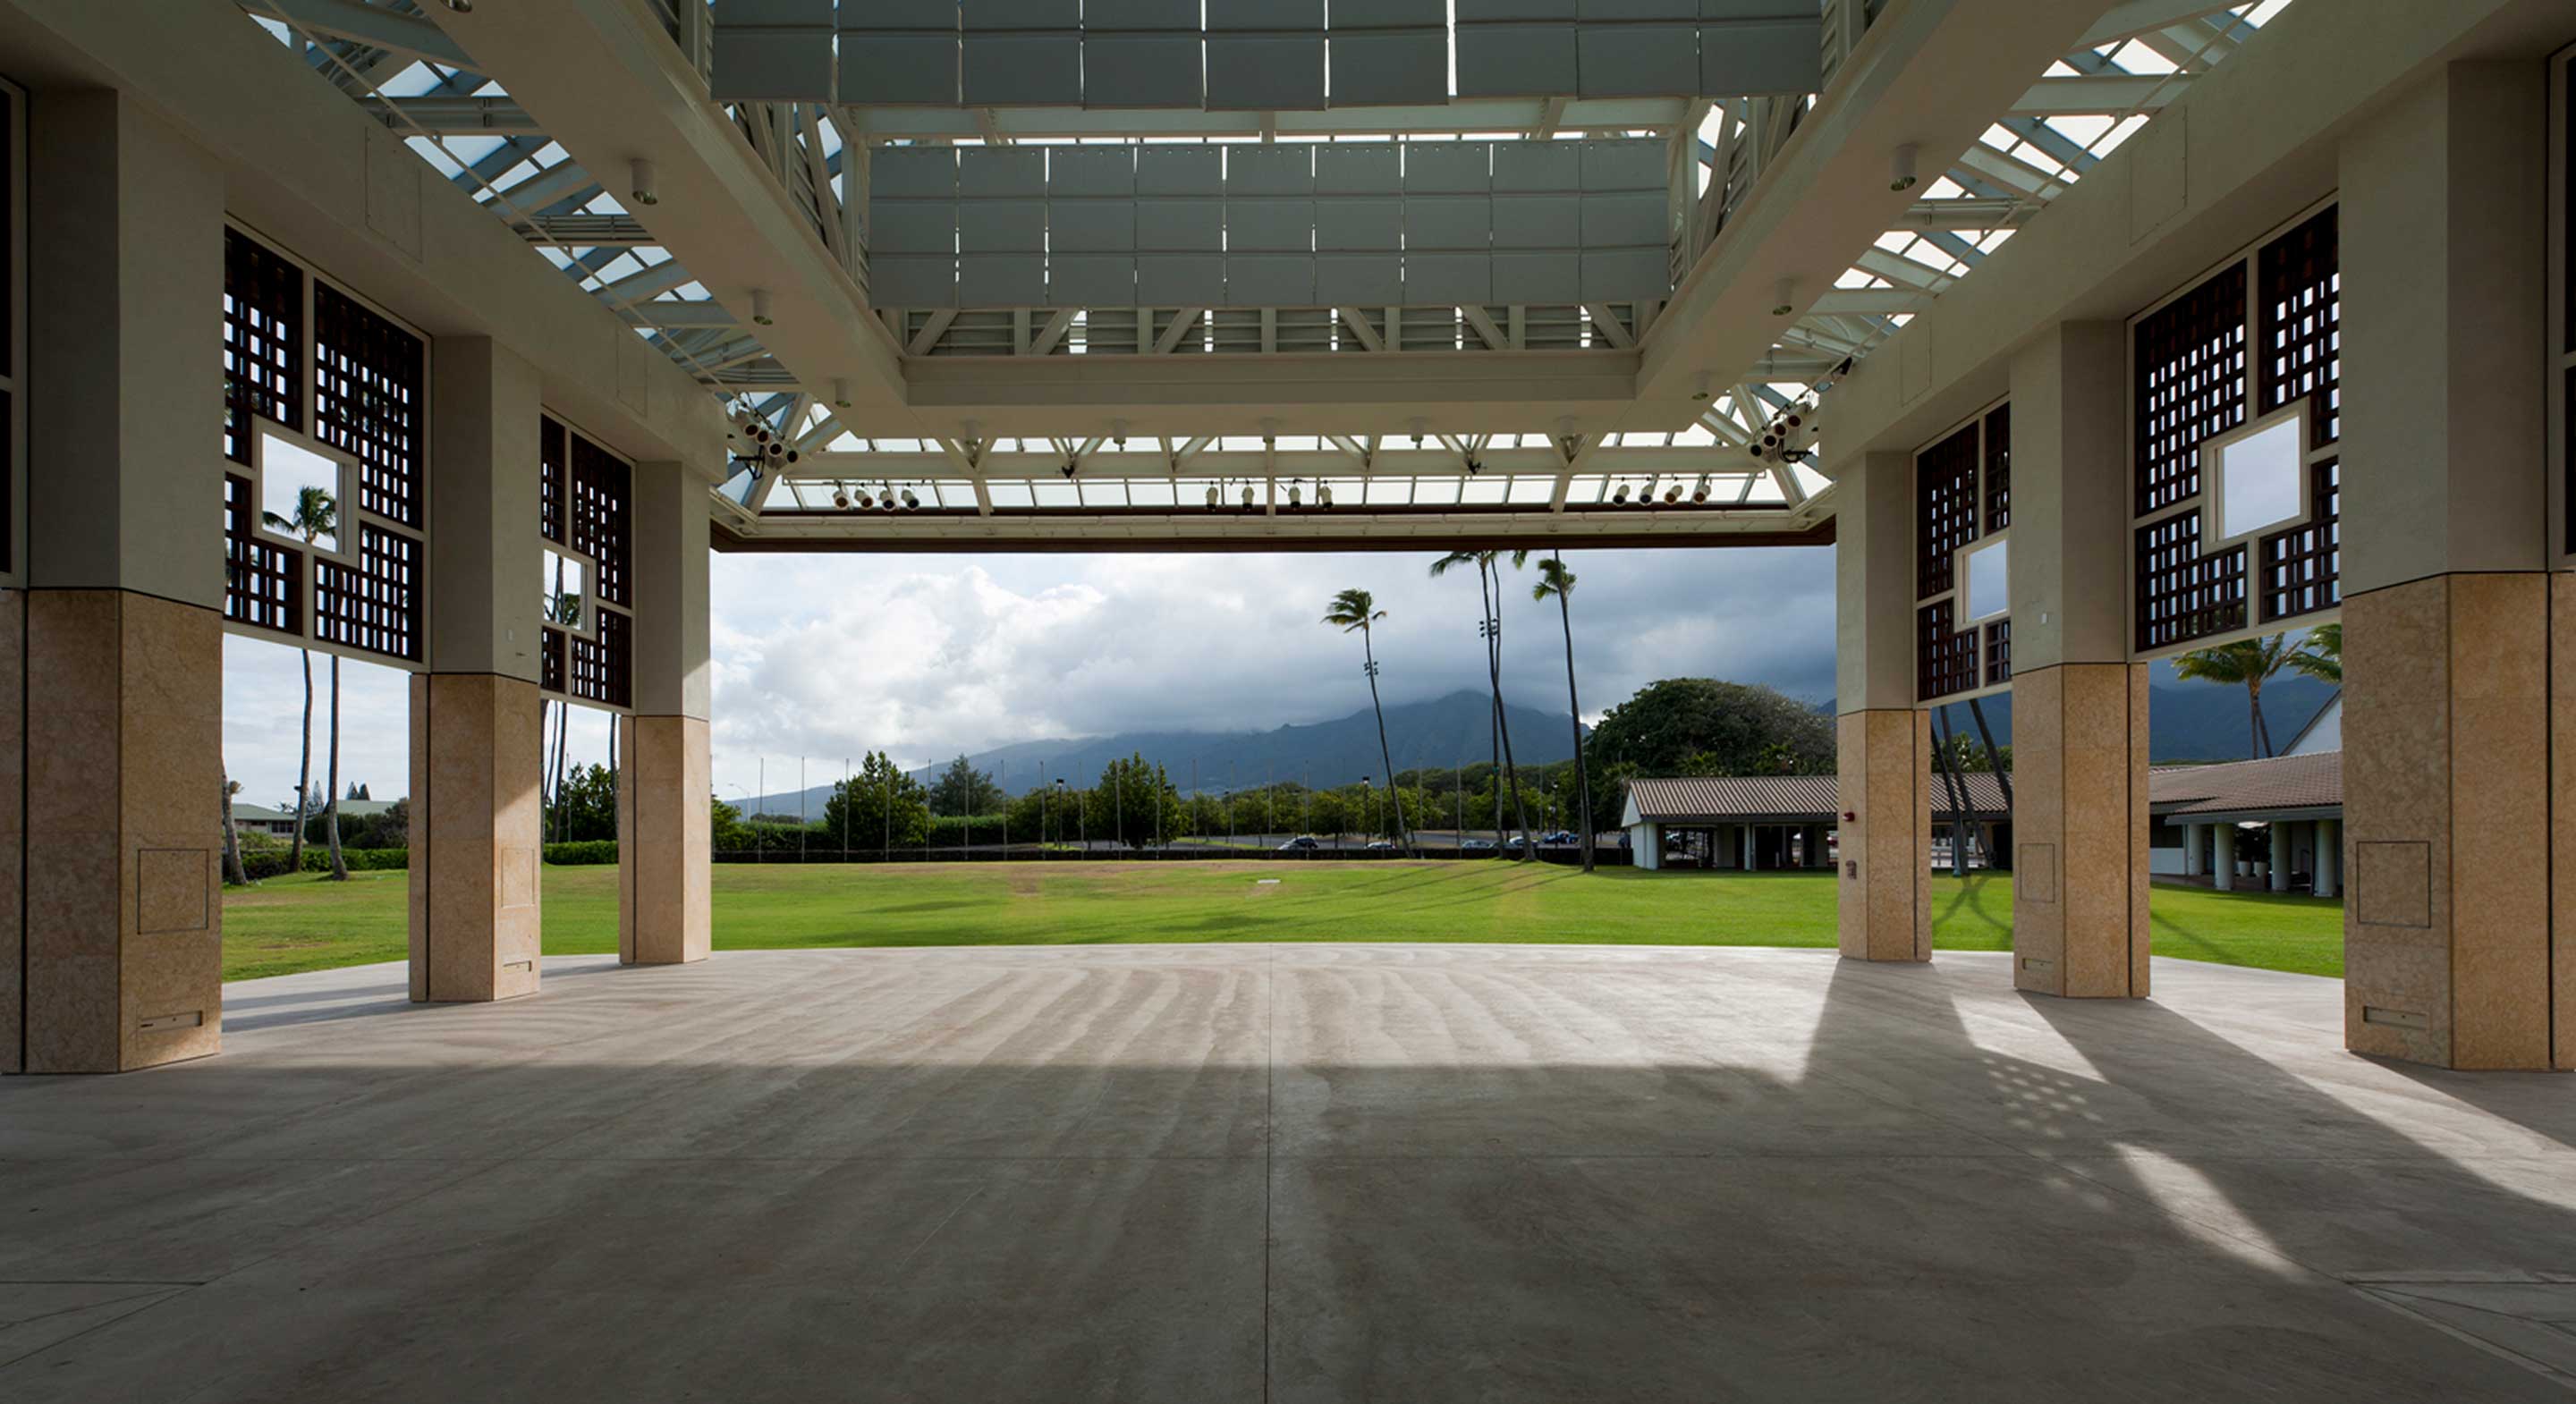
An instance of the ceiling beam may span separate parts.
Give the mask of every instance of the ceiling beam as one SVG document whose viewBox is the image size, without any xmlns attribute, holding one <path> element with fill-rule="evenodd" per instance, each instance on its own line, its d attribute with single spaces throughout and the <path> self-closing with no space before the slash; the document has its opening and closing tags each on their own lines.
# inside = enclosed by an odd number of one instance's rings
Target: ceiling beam
<svg viewBox="0 0 2576 1404">
<path fill-rule="evenodd" d="M 2031 89 L 2034 78 L 2073 48 L 2098 10 L 2057 0 L 1917 0 L 1887 7 L 1685 279 L 1645 340 L 1637 404 L 1619 428 L 1680 428 L 1706 408 L 1692 396 L 1699 383 L 1734 383 L 1763 362 L 1788 320 L 1771 312 L 1786 281 L 1793 317 L 1802 314 L 1917 202 L 1913 194 L 1891 188 L 1890 163 L 1898 147 L 1917 146 L 1925 171 L 1943 171 Z"/>
<path fill-rule="evenodd" d="M 978 142 L 1035 138 L 1100 137 L 1261 137 L 1267 131 L 1276 137 L 1343 136 L 1528 132 L 1669 130 L 1683 121 L 1689 101 L 1677 98 L 1529 99 L 1463 99 L 1440 105 L 1343 108 L 1317 112 L 1207 111 L 1193 109 L 965 108 L 844 106 L 835 110 L 863 140 Z"/>
<path fill-rule="evenodd" d="M 2066 50 L 2099 48 L 2233 8 L 2240 0 L 2229 3 L 2212 3 L 2208 0 L 2127 0 L 2114 4 Z"/>
<path fill-rule="evenodd" d="M 352 0 L 256 0 L 258 9 L 276 14 L 313 33 L 352 41 L 453 67 L 475 68 L 464 48 L 428 20 Z"/>
<path fill-rule="evenodd" d="M 843 421 L 878 433 L 911 430 L 898 348 L 814 223 L 705 91 L 705 85 L 648 7 L 628 0 L 559 0 L 545 5 L 483 4 L 462 12 L 441 4 L 426 7 L 435 23 L 474 59 L 467 65 L 495 79 L 555 141 L 621 192 L 630 160 L 655 162 L 658 202 L 629 210 L 719 301 L 747 312 L 755 289 L 769 294 L 775 323 L 760 329 L 761 341 L 807 389 L 845 381 L 850 404 Z"/>
<path fill-rule="evenodd" d="M 2167 74 L 2124 75 L 2108 74 L 2043 77 L 2010 108 L 2010 116 L 2092 115 L 2124 115 L 2134 111 L 2156 112 L 2180 95 L 2187 84 Z"/>
<path fill-rule="evenodd" d="M 386 126 L 407 136 L 423 132 L 438 136 L 477 136 L 499 132 L 532 133 L 542 129 L 512 97 L 427 96 L 375 100 Z"/>
</svg>

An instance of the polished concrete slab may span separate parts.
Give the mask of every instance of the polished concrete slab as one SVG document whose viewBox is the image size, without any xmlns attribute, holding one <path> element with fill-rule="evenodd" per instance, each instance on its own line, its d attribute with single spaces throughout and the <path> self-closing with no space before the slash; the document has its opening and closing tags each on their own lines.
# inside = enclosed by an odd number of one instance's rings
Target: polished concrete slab
<svg viewBox="0 0 2576 1404">
<path fill-rule="evenodd" d="M 0 1080 L 0 1398 L 228 1400 L 1546 1401 L 2563 1399 L 2576 1374 L 2576 1080 L 2444 1073 L 2344 1055 L 2335 981 L 2159 961 L 2153 1003 L 2065 1001 L 2014 993 L 2004 957 L 1945 954 L 1929 967 L 1839 962 L 1831 952 L 1574 947 L 1140 946 L 724 953 L 701 965 L 621 969 L 607 956 L 548 960 L 540 995 L 499 1005 L 411 1006 L 395 965 L 233 985 L 222 1056 L 123 1077 Z"/>
</svg>

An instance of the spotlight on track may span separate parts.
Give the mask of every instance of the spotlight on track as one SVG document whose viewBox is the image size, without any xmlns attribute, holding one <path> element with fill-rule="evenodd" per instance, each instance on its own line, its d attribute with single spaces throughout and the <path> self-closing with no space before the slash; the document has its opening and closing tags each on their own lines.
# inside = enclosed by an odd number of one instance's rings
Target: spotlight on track
<svg viewBox="0 0 2576 1404">
<path fill-rule="evenodd" d="M 1302 507 L 1302 491 L 1298 483 L 1292 482 L 1288 494 L 1288 504 L 1293 508 Z"/>
<path fill-rule="evenodd" d="M 766 327 L 774 324 L 770 292 L 764 289 L 753 289 L 750 294 L 752 307 L 751 319 L 757 325 Z"/>
<path fill-rule="evenodd" d="M 1331 488 L 1328 484 L 1319 484 L 1317 492 L 1317 502 L 1319 507 L 1330 509 L 1333 505 L 1333 500 Z"/>
<path fill-rule="evenodd" d="M 1205 496 L 1206 507 L 1212 510 L 1217 508 L 1221 501 L 1221 492 L 1217 486 L 1211 485 L 1206 489 Z"/>
<path fill-rule="evenodd" d="M 638 158 L 630 161 L 630 202 L 637 205 L 649 206 L 658 205 L 657 169 L 654 162 L 648 159 Z"/>
<path fill-rule="evenodd" d="M 874 497 L 863 489 L 856 499 L 856 506 L 858 510 L 871 510 L 874 506 Z"/>
<path fill-rule="evenodd" d="M 1256 502 L 1256 496 L 1253 488 L 1248 484 L 1243 487 L 1241 494 L 1241 503 L 1247 509 L 1254 507 Z"/>
<path fill-rule="evenodd" d="M 1628 502 L 1630 495 L 1630 486 L 1623 482 L 1617 489 L 1612 499 L 1615 504 L 1623 505 Z"/>
<path fill-rule="evenodd" d="M 1917 146 L 1909 143 L 1898 147 L 1892 152 L 1890 190 L 1900 192 L 1912 189 L 1917 183 Z"/>
<path fill-rule="evenodd" d="M 920 504 L 914 492 L 907 488 L 901 492 L 901 500 L 904 507 L 909 510 L 918 508 Z"/>
<path fill-rule="evenodd" d="M 851 506 L 851 499 L 845 489 L 836 489 L 833 495 L 833 502 L 836 508 L 847 511 Z"/>
<path fill-rule="evenodd" d="M 1695 504 L 1701 504 L 1707 502 L 1711 489 L 1709 476 L 1703 474 L 1698 479 L 1692 494 L 1692 499 Z"/>
<path fill-rule="evenodd" d="M 1667 504 L 1677 503 L 1682 495 L 1682 486 L 1677 482 L 1668 488 L 1662 500 Z"/>
</svg>

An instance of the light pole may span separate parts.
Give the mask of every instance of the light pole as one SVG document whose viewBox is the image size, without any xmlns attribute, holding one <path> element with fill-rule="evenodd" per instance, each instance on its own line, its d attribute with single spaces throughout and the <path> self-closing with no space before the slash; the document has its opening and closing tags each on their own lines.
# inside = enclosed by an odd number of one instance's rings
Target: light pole
<svg viewBox="0 0 2576 1404">
<path fill-rule="evenodd" d="M 1376 837 L 1374 803 L 1373 777 L 1364 775 L 1362 780 L 1364 820 L 1371 843 Z"/>
</svg>

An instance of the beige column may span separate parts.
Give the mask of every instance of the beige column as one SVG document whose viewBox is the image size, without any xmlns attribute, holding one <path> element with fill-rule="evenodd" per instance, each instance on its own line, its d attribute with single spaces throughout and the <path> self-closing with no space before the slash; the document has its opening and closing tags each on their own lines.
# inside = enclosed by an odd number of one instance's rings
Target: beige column
<svg viewBox="0 0 2576 1404">
<path fill-rule="evenodd" d="M 542 712 L 538 689 L 538 599 L 540 588 L 538 376 L 526 362 L 487 338 L 440 338 L 433 345 L 429 668 L 412 683 L 411 998 L 424 1002 L 486 1002 L 535 992 L 540 974 Z"/>
<path fill-rule="evenodd" d="M 2013 509 L 2011 552 L 2015 814 L 2014 978 L 2017 989 L 2067 997 L 2144 997 L 2149 991 L 2149 861 L 2147 668 L 2130 663 L 2124 571 L 2128 523 L 2124 329 L 2114 322 L 2055 326 L 2016 356 L 2012 369 Z"/>
<path fill-rule="evenodd" d="M 2355 1051 L 2456 1068 L 2566 1068 L 2572 1055 L 2552 966 L 2565 967 L 2567 927 L 2553 933 L 2551 879 L 2514 836 L 2553 831 L 2563 852 L 2576 804 L 2552 807 L 2550 646 L 2553 630 L 2543 439 L 2545 112 L 2542 64 L 2452 65 L 2380 109 L 2341 148 L 2345 451 L 2342 501 L 2346 658 L 2346 1044 Z"/>
<path fill-rule="evenodd" d="M 10 812 L 0 923 L 0 1069 L 41 1073 L 123 1071 L 217 1052 L 222 1006 L 220 876 L 222 544 L 215 518 L 221 392 L 222 172 L 187 137 L 113 92 L 56 90 L 34 94 L 28 145 L 31 207 L 42 211 L 29 247 L 29 345 L 43 348 L 44 392 L 29 400 L 32 441 L 80 450 L 42 454 L 29 482 L 25 591 L 0 592 L 0 654 L 13 674 L 0 684 L 0 809 Z"/>
<path fill-rule="evenodd" d="M 620 718 L 622 766 L 619 778 L 620 888 L 620 960 L 627 964 L 678 964 L 706 959 L 711 949 L 711 870 L 709 708 L 708 521 L 705 485 L 679 463 L 640 463 L 635 471 L 636 712 Z"/>
<path fill-rule="evenodd" d="M 1914 533 L 1911 457 L 1895 453 L 1867 455 L 1839 481 L 1844 504 L 1837 516 L 1837 718 L 1841 873 L 1838 883 L 1839 950 L 1845 958 L 1879 961 L 1924 961 L 1930 959 L 1931 742 L 1928 712 L 1914 706 Z"/>
</svg>

